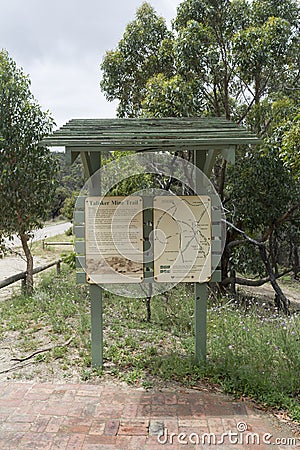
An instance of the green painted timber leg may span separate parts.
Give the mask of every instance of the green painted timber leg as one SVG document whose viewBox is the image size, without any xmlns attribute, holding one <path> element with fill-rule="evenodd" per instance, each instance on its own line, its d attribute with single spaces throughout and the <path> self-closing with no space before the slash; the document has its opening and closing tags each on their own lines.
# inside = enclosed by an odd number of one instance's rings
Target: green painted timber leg
<svg viewBox="0 0 300 450">
<path fill-rule="evenodd" d="M 194 315 L 195 337 L 195 361 L 197 365 L 205 364 L 206 360 L 207 324 L 207 283 L 194 283 Z M 208 164 L 208 156 L 206 151 L 194 151 L 194 165 L 203 172 Z M 203 189 L 203 184 L 201 174 L 197 173 L 195 177 L 195 185 L 198 194 L 204 194 Z M 215 154 L 209 163 L 209 167 L 213 165 Z"/>
<path fill-rule="evenodd" d="M 102 304 L 102 288 L 97 285 L 90 285 L 91 317 L 91 343 L 92 367 L 103 367 L 103 327 Z M 85 153 L 83 162 L 85 162 L 86 175 L 90 177 L 100 169 L 101 165 L 101 152 L 95 152 Z M 97 196 L 101 195 L 101 180 L 99 175 L 99 178 L 93 179 L 89 188 L 89 196 Z"/>
<path fill-rule="evenodd" d="M 194 317 L 195 335 L 195 361 L 197 365 L 205 364 L 206 360 L 206 350 L 207 328 L 207 283 L 195 283 L 194 287 L 195 291 Z"/>
<path fill-rule="evenodd" d="M 97 285 L 90 285 L 91 314 L 91 341 L 92 363 L 92 367 L 101 367 L 103 364 L 103 332 L 102 309 L 102 288 Z"/>
</svg>

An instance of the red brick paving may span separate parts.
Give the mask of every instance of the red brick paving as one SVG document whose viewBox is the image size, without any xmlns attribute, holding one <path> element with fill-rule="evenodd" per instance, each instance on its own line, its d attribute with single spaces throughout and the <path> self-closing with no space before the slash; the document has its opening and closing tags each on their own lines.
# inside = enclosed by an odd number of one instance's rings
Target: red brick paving
<svg viewBox="0 0 300 450">
<path fill-rule="evenodd" d="M 175 390 L 147 391 L 123 385 L 107 384 L 96 385 L 82 384 L 61 384 L 11 383 L 0 383 L 0 450 L 72 450 L 94 450 L 109 449 L 138 450 L 162 449 L 162 450 L 187 448 L 204 449 L 210 448 L 219 449 L 282 449 L 300 448 L 300 440 L 296 439 L 298 446 L 286 445 L 275 445 L 275 438 L 294 438 L 293 434 L 283 436 L 266 415 L 252 409 L 244 403 L 233 401 L 226 396 L 195 390 L 183 389 Z M 265 433 L 271 433 L 270 444 L 261 442 Z M 252 443 L 251 438 L 260 439 L 259 446 L 257 440 Z M 164 431 L 160 438 L 156 433 Z M 247 430 L 237 428 L 247 426 Z"/>
</svg>

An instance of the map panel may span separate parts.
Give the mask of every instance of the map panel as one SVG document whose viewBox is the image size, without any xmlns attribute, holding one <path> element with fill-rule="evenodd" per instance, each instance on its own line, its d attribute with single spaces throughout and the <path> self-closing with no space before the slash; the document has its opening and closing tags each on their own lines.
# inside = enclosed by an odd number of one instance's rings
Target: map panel
<svg viewBox="0 0 300 450">
<path fill-rule="evenodd" d="M 211 205 L 209 196 L 187 196 L 181 197 L 170 195 L 168 196 L 158 196 L 154 197 L 154 279 L 158 282 L 208 282 L 211 276 Z"/>
</svg>

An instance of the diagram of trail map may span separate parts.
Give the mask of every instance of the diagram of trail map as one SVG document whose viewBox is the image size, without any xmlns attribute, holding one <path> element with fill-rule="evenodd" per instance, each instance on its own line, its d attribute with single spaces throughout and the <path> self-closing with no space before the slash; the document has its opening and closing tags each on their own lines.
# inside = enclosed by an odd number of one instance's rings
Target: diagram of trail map
<svg viewBox="0 0 300 450">
<path fill-rule="evenodd" d="M 87 197 L 85 206 L 86 226 L 85 230 L 86 236 L 86 267 L 87 281 L 92 284 L 111 283 L 139 283 L 143 278 L 143 229 L 142 198 L 138 196 L 124 197 L 115 196 L 111 197 L 107 196 L 102 198 L 98 197 Z"/>
<path fill-rule="evenodd" d="M 208 282 L 211 276 L 211 212 L 210 198 L 207 196 L 190 196 L 180 197 L 169 195 L 171 196 L 160 196 L 154 197 L 154 277 L 156 282 Z"/>
</svg>

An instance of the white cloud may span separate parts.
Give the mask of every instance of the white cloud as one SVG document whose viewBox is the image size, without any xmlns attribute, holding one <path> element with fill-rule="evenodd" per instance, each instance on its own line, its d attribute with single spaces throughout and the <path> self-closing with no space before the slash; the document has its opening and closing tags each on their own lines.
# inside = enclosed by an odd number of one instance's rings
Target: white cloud
<svg viewBox="0 0 300 450">
<path fill-rule="evenodd" d="M 99 84 L 100 76 L 99 63 L 91 58 L 86 60 L 84 64 L 78 65 L 75 61 L 66 65 L 61 61 L 57 62 L 51 60 L 44 62 L 36 62 L 31 68 L 32 91 L 44 109 L 49 109 L 54 117 L 58 127 L 71 118 L 106 117 L 114 117 L 116 104 L 107 102 L 100 90 Z"/>
<path fill-rule="evenodd" d="M 137 10 L 143 2 L 142 0 L 122 0 L 111 2 L 103 0 L 10 0 L 2 2 L 0 20 L 0 48 L 6 48 L 11 56 L 24 70 L 29 75 L 32 82 L 32 90 L 35 96 L 44 109 L 50 110 L 56 122 L 59 126 L 74 117 L 111 117 L 115 115 L 116 102 L 112 104 L 107 102 L 100 90 L 100 64 L 106 51 L 115 48 L 121 38 L 128 23 L 134 19 Z M 154 0 L 149 2 L 159 14 L 169 20 L 175 17 L 179 0 Z"/>
</svg>

